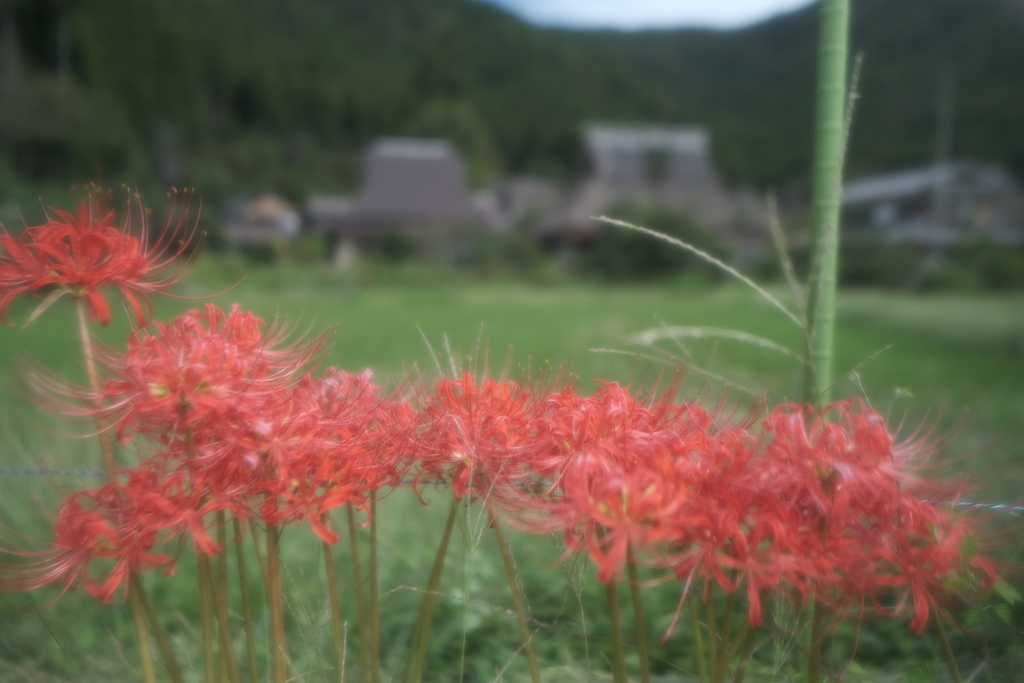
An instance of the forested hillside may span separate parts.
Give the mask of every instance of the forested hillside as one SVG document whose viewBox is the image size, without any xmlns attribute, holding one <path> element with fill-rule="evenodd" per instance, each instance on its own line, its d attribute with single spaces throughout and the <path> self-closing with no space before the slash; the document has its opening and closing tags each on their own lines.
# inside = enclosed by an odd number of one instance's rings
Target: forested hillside
<svg viewBox="0 0 1024 683">
<path fill-rule="evenodd" d="M 240 191 L 273 188 L 297 199 L 309 192 L 351 188 L 357 180 L 359 152 L 367 141 L 381 134 L 442 135 L 454 140 L 469 159 L 474 180 L 481 183 L 502 172 L 535 172 L 566 180 L 581 170 L 578 127 L 587 120 L 651 121 L 706 124 L 713 130 L 716 161 L 731 183 L 799 186 L 809 169 L 817 14 L 814 7 L 740 31 L 574 32 L 536 28 L 476 0 L 64 0 L 9 0 L 0 6 L 5 24 L 0 39 L 0 191 L 95 178 L 112 183 L 194 185 L 211 199 Z M 922 162 L 933 155 L 939 74 L 950 73 L 955 87 L 954 154 L 1006 162 L 1024 176 L 1024 3 L 1020 0 L 855 0 L 853 45 L 866 53 L 851 151 L 851 168 L 856 172 Z"/>
</svg>

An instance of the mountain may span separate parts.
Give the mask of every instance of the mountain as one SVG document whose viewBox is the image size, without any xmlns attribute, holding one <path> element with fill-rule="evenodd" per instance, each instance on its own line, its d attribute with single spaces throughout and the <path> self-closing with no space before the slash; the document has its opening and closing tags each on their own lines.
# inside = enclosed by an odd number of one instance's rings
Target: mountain
<svg viewBox="0 0 1024 683">
<path fill-rule="evenodd" d="M 1020 0 L 852 0 L 851 52 L 863 55 L 848 160 L 851 175 L 919 163 L 934 159 L 941 80 L 952 84 L 953 120 L 952 155 L 1003 162 L 1024 178 L 1024 3 Z M 776 183 L 807 174 L 812 136 L 818 7 L 811 7 L 743 30 L 729 32 L 681 31 L 581 35 L 577 38 L 616 55 L 662 87 L 675 89 L 694 107 L 686 115 L 710 122 L 717 135 L 719 163 L 734 180 L 758 183 Z"/>
<path fill-rule="evenodd" d="M 448 136 L 464 151 L 474 180 L 481 183 L 501 172 L 532 172 L 568 179 L 583 169 L 578 132 L 581 122 L 600 120 L 700 123 L 712 129 L 716 162 L 729 182 L 754 186 L 803 184 L 809 169 L 812 137 L 817 15 L 815 6 L 739 31 L 578 32 L 537 28 L 474 0 L 132 0 L 11 0 L 0 7 L 0 188 L 97 178 L 110 182 L 194 185 L 208 197 L 273 188 L 297 199 L 310 191 L 337 191 L 357 183 L 359 153 L 368 140 L 384 134 Z M 850 148 L 850 171 L 855 174 L 924 162 L 934 156 L 938 84 L 943 75 L 954 84 L 954 155 L 1003 162 L 1024 177 L 1024 0 L 853 0 L 852 46 L 865 52 Z"/>
</svg>

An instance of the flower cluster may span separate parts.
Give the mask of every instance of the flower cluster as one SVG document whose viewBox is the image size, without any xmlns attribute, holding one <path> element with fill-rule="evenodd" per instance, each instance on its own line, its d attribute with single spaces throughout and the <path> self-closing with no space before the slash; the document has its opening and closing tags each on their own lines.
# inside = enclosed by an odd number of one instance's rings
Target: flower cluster
<svg viewBox="0 0 1024 683">
<path fill-rule="evenodd" d="M 80 582 L 95 596 L 108 601 L 127 574 L 171 563 L 153 549 L 185 534 L 200 553 L 212 555 L 221 551 L 208 532 L 211 513 L 226 511 L 239 520 L 254 520 L 273 525 L 305 521 L 327 543 L 339 539 L 323 522 L 325 512 L 348 503 L 365 508 L 368 492 L 399 482 L 407 466 L 403 442 L 414 421 L 409 405 L 385 398 L 367 371 L 356 375 L 329 368 L 316 377 L 306 369 L 323 340 L 280 345 L 287 333 L 234 306 L 229 313 L 210 305 L 148 330 L 132 332 L 125 353 L 106 352 L 99 357 L 109 377 L 95 396 L 83 388 L 76 392 L 122 441 L 141 440 L 144 456 L 135 467 L 120 471 L 127 480 L 68 497 L 61 506 L 48 568 L 37 572 L 25 567 L 11 583 L 25 589 L 62 579 L 67 587 Z M 91 566 L 106 567 L 106 575 L 98 579 L 88 575 Z"/>
<path fill-rule="evenodd" d="M 921 446 L 895 444 L 881 416 L 859 402 L 839 402 L 818 411 L 792 404 L 775 408 L 757 425 L 693 403 L 674 402 L 675 391 L 640 400 L 619 384 L 605 383 L 588 397 L 567 386 L 540 393 L 516 382 L 463 376 L 440 380 L 418 405 L 386 397 L 367 372 L 311 371 L 322 340 L 287 342 L 288 333 L 235 306 L 228 313 L 210 305 L 130 335 L 125 352 L 99 354 L 107 379 L 95 393 L 80 389 L 79 396 L 119 440 L 147 443 L 137 466 L 121 471 L 122 481 L 69 497 L 60 509 L 54 546 L 12 583 L 25 588 L 59 580 L 67 587 L 80 584 L 105 601 L 131 572 L 174 567 L 159 545 L 186 536 L 201 554 L 213 555 L 220 550 L 209 533 L 210 515 L 221 511 L 269 525 L 305 523 L 327 544 L 338 541 L 324 513 L 347 503 L 366 509 L 370 493 L 412 477 L 415 486 L 447 481 L 455 498 L 474 497 L 498 516 L 529 532 L 563 534 L 570 549 L 589 553 L 603 582 L 615 580 L 629 557 L 671 571 L 688 586 L 695 582 L 746 595 L 750 625 L 758 626 L 765 593 L 805 599 L 811 595 L 837 609 L 870 604 L 887 613 L 913 612 L 911 628 L 918 633 L 953 588 L 988 586 L 996 579 L 991 565 L 968 552 L 972 529 L 947 506 L 930 503 L 938 489 L 911 474 Z"/>
<path fill-rule="evenodd" d="M 911 476 L 915 458 L 928 450 L 919 444 L 896 445 L 880 415 L 859 402 L 838 402 L 820 410 L 786 404 L 771 411 L 758 428 L 731 422 L 692 403 L 674 403 L 667 397 L 640 402 L 619 384 L 607 383 L 589 397 L 568 389 L 538 399 L 513 383 L 482 382 L 478 389 L 467 374 L 460 381 L 442 380 L 425 410 L 432 430 L 441 434 L 422 467 L 436 477 L 443 462 L 457 496 L 472 492 L 518 527 L 538 533 L 564 532 L 569 549 L 586 551 L 598 567 L 598 578 L 605 583 L 620 575 L 630 550 L 651 566 L 669 568 L 688 586 L 695 581 L 746 594 L 750 624 L 758 626 L 765 592 L 788 596 L 813 596 L 836 609 L 871 604 L 884 613 L 902 613 L 912 606 L 911 630 L 921 633 L 934 606 L 943 604 L 954 591 L 993 585 L 996 576 L 992 565 L 971 553 L 972 528 L 947 505 L 924 502 L 930 499 L 954 500 L 959 492 Z"/>
</svg>

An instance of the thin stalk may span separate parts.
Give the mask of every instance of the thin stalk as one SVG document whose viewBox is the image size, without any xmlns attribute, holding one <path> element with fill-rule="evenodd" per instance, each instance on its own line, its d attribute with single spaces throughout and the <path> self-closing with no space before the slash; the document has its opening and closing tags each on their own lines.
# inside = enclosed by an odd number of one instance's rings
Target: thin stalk
<svg viewBox="0 0 1024 683">
<path fill-rule="evenodd" d="M 364 679 L 371 666 L 369 639 L 369 629 L 367 623 L 365 601 L 363 593 L 363 583 L 361 573 L 361 564 L 359 558 L 359 546 L 353 506 L 349 503 L 346 507 L 350 541 L 352 568 L 354 584 L 358 626 L 360 641 L 361 666 Z"/>
<path fill-rule="evenodd" d="M 751 653 L 756 629 L 752 628 L 749 622 L 746 622 L 742 633 L 743 637 L 741 650 L 736 672 L 733 679 L 733 683 L 743 683 L 746 669 Z"/>
<path fill-rule="evenodd" d="M 134 591 L 143 607 L 151 629 L 161 651 L 169 675 L 173 683 L 183 683 L 181 672 L 177 665 L 167 636 L 160 624 L 156 613 L 151 602 L 146 595 L 139 576 L 135 574 L 129 574 L 129 589 Z"/>
<path fill-rule="evenodd" d="M 340 600 L 330 543 L 322 542 L 322 547 L 324 555 L 324 562 L 328 588 L 329 607 L 331 618 L 333 642 L 335 654 L 335 672 L 340 683 L 344 682 L 344 673 L 345 651 L 342 621 L 340 611 Z M 328 515 L 325 511 L 321 517 L 326 526 Z"/>
<path fill-rule="evenodd" d="M 155 672 L 145 618 L 145 608 L 141 601 L 142 584 L 136 580 L 134 589 L 130 587 L 128 592 L 133 616 L 133 624 L 135 628 L 144 683 L 155 683 Z M 79 337 L 87 376 L 92 393 L 96 396 L 97 407 L 100 407 L 99 390 L 99 377 L 95 359 L 95 353 L 88 326 L 87 301 L 79 295 L 76 299 L 76 315 Z M 108 481 L 113 484 L 117 482 L 116 466 L 114 457 L 113 444 L 110 436 L 97 416 L 98 437 L 103 465 Z M 176 664 L 168 663 L 168 670 L 177 669 Z M 138 576 L 133 569 L 129 575 Z"/>
<path fill-rule="evenodd" d="M 718 652 L 719 646 L 716 625 L 716 613 L 713 592 L 713 588 L 709 580 L 705 588 L 705 610 L 707 622 L 708 634 L 708 658 L 710 673 L 710 680 L 713 683 L 717 680 L 717 674 Z"/>
<path fill-rule="evenodd" d="M 268 571 L 267 592 L 268 605 L 270 609 L 270 625 L 273 683 L 285 683 L 288 678 L 282 591 L 280 573 L 280 559 L 278 529 L 277 525 L 268 523 L 266 527 L 267 543 L 267 567 Z"/>
<path fill-rule="evenodd" d="M 812 623 L 810 648 L 808 652 L 808 673 L 807 677 L 808 683 L 820 683 L 821 671 L 821 644 L 823 633 L 824 608 L 822 600 L 815 600 L 812 615 Z"/>
<path fill-rule="evenodd" d="M 219 510 L 216 514 L 218 544 L 222 548 L 217 560 L 216 575 L 210 575 L 220 646 L 220 665 L 223 673 L 233 683 L 241 683 L 232 645 L 231 632 L 228 615 L 227 578 L 227 547 L 225 514 L 223 510 Z"/>
<path fill-rule="evenodd" d="M 369 611 L 371 634 L 371 675 L 373 683 L 381 683 L 380 637 L 379 602 L 378 579 L 376 492 L 372 490 L 369 497 L 370 517 L 369 578 Z"/>
<path fill-rule="evenodd" d="M 433 614 L 437 600 L 437 593 L 441 579 L 448 547 L 458 510 L 458 503 L 453 499 L 440 545 L 436 554 L 421 605 L 419 615 L 411 637 L 402 679 L 404 683 L 420 683 L 425 665 L 426 654 Z"/>
<path fill-rule="evenodd" d="M 954 655 L 949 642 L 941 619 L 941 615 L 936 614 L 935 619 L 936 630 L 943 654 L 944 659 L 954 683 L 964 683 Z"/>
<path fill-rule="evenodd" d="M 628 576 L 630 584 L 635 624 L 635 634 L 640 662 L 641 683 L 649 683 L 650 679 L 644 612 L 637 567 L 631 546 L 627 550 L 627 558 Z"/>
<path fill-rule="evenodd" d="M 99 377 L 95 359 L 95 353 L 88 326 L 87 304 L 84 298 L 78 297 L 76 301 L 76 308 L 78 328 L 85 367 L 91 391 L 97 398 L 97 407 L 99 407 Z M 108 480 L 112 483 L 116 483 L 116 467 L 112 442 L 110 435 L 98 421 L 98 437 L 100 445 L 102 461 Z"/>
<path fill-rule="evenodd" d="M 156 677 L 154 665 L 150 652 L 150 647 L 146 630 L 146 619 L 144 609 L 140 601 L 136 599 L 132 599 L 131 604 L 134 626 L 137 634 L 141 639 L 139 645 L 143 680 L 146 683 L 156 683 Z M 146 655 L 141 654 L 144 649 Z"/>
<path fill-rule="evenodd" d="M 206 683 L 214 683 L 218 680 L 216 661 L 214 650 L 213 625 L 213 610 L 210 592 L 211 585 L 210 576 L 209 558 L 201 552 L 196 551 L 199 587 L 200 607 L 201 633 L 203 644 L 204 671 Z"/>
<path fill-rule="evenodd" d="M 808 320 L 808 356 L 812 371 L 805 374 L 804 399 L 820 404 L 827 403 L 832 379 L 833 347 L 838 256 L 841 187 L 845 131 L 847 55 L 849 24 L 849 0 L 821 0 L 813 196 L 812 257 L 809 279 Z"/>
<path fill-rule="evenodd" d="M 263 553 L 259 538 L 258 527 L 254 520 L 250 520 L 250 531 L 257 560 L 264 584 L 266 584 L 268 577 L 268 571 L 266 559 Z"/>
<path fill-rule="evenodd" d="M 701 631 L 697 601 L 692 598 L 688 601 L 690 607 L 691 627 L 697 659 L 699 676 L 702 683 L 710 683 L 703 639 Z"/>
<path fill-rule="evenodd" d="M 245 564 L 244 549 L 242 541 L 242 528 L 238 518 L 232 518 L 234 537 L 236 562 L 242 606 L 243 628 L 245 633 L 250 682 L 255 683 L 259 681 L 251 603 L 248 588 L 248 577 Z"/>
<path fill-rule="evenodd" d="M 520 588 L 511 548 L 498 520 L 497 521 L 488 509 L 488 514 L 491 525 L 495 532 L 504 565 L 518 620 L 521 633 L 524 640 L 524 648 L 532 683 L 540 683 L 539 669 L 532 643 L 532 636 L 526 616 L 524 599 Z"/>
<path fill-rule="evenodd" d="M 612 630 L 613 660 L 613 683 L 628 683 L 628 677 L 626 671 L 622 632 L 619 614 L 617 583 L 614 578 L 605 585 Z"/>
<path fill-rule="evenodd" d="M 725 678 L 729 663 L 731 652 L 730 646 L 732 619 L 735 606 L 736 590 L 728 594 L 725 613 L 720 629 L 720 641 L 718 649 L 718 661 L 716 665 L 715 683 L 722 683 Z"/>
</svg>

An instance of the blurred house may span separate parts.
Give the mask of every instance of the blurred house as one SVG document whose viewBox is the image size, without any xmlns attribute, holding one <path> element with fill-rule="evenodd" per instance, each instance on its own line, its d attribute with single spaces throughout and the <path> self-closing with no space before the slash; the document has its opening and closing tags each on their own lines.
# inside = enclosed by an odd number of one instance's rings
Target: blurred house
<svg viewBox="0 0 1024 683">
<path fill-rule="evenodd" d="M 1009 174 L 1002 168 L 988 164 L 960 161 L 937 164 L 868 177 L 848 183 L 844 189 L 842 203 L 844 225 L 854 234 L 879 236 L 891 241 L 930 247 L 945 247 L 969 238 L 982 239 L 1005 245 L 1024 245 L 1024 195 Z"/>
<path fill-rule="evenodd" d="M 326 235 L 334 242 L 335 249 L 350 250 L 377 242 L 386 236 L 400 235 L 411 240 L 417 248 L 428 254 L 443 255 L 452 252 L 457 236 L 491 227 L 497 222 L 493 196 L 486 194 L 474 196 L 467 183 L 462 161 L 457 152 L 448 142 L 441 140 L 406 138 L 385 138 L 373 143 L 364 155 L 362 188 L 354 198 L 316 196 L 309 200 L 305 210 L 313 230 Z"/>
<path fill-rule="evenodd" d="M 764 224 L 763 204 L 746 196 L 736 197 L 722 185 L 709 154 L 710 138 L 705 129 L 698 127 L 678 127 L 643 125 L 592 125 L 584 129 L 584 141 L 592 172 L 576 189 L 561 212 L 549 221 L 544 231 L 550 240 L 583 241 L 592 236 L 597 226 L 591 218 L 606 213 L 615 205 L 626 201 L 658 205 L 690 216 L 702 225 L 720 236 L 736 240 L 751 232 L 751 226 Z"/>
<path fill-rule="evenodd" d="M 562 192 L 555 184 L 541 178 L 529 176 L 507 178 L 499 183 L 495 192 L 498 212 L 501 225 L 506 228 L 526 223 L 535 223 L 540 222 L 553 213 L 563 200 Z"/>
<path fill-rule="evenodd" d="M 224 232 L 230 242 L 243 246 L 267 245 L 294 239 L 299 233 L 302 222 L 299 213 L 291 204 L 271 193 L 251 200 L 236 200 L 228 204 L 224 214 Z"/>
</svg>

